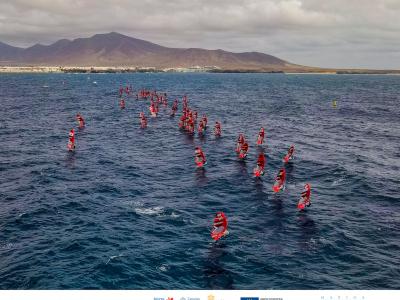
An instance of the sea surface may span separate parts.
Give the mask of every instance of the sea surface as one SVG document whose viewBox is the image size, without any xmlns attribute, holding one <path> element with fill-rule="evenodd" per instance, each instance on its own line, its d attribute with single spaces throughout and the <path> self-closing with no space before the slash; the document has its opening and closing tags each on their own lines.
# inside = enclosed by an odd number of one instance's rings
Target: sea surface
<svg viewBox="0 0 400 300">
<path fill-rule="evenodd" d="M 146 73 L 138 74 L 0 74 L 0 289 L 400 289 L 400 76 L 349 75 L 217 74 Z M 148 113 L 148 101 L 127 97 L 125 111 L 119 108 L 118 89 L 120 84 L 166 92 L 170 102 L 187 94 L 190 106 L 209 117 L 209 130 L 204 138 L 192 137 L 178 129 L 179 114 L 174 118 L 169 117 L 169 109 L 162 109 L 159 117 L 149 119 L 148 129 L 140 129 L 139 112 Z M 272 192 L 273 179 L 282 165 L 282 158 L 291 144 L 296 145 L 295 160 L 287 166 L 287 189 L 278 195 Z M 226 213 L 229 224 L 229 235 L 215 243 L 210 236 L 211 221 L 218 210 Z M 246 162 L 239 162 L 234 151 L 238 132 L 243 132 L 251 145 Z M 295 208 L 305 182 L 312 186 L 311 207 L 302 213 Z M 267 160 L 265 176 L 260 180 L 252 176 L 258 152 L 264 150 Z M 195 169 L 194 158 L 195 145 L 201 145 L 208 159 L 206 170 Z M 68 133 L 71 128 L 76 128 L 76 152 L 67 152 Z M 266 128 L 266 145 L 263 150 L 255 145 L 260 126 Z M 212 128 L 216 120 L 222 121 L 222 138 L 213 137 Z M 82 114 L 88 125 L 79 131 L 75 119 L 77 111 Z M 331 107 L 336 98 L 337 108 Z"/>
</svg>

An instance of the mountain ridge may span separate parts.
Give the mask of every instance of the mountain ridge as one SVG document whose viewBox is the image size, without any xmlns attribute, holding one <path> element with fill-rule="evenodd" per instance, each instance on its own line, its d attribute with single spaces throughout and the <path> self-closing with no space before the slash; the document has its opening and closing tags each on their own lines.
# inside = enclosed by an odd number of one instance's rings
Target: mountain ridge
<svg viewBox="0 0 400 300">
<path fill-rule="evenodd" d="M 212 66 L 219 69 L 258 70 L 281 71 L 293 69 L 299 66 L 268 54 L 253 51 L 243 52 L 231 52 L 221 49 L 211 50 L 200 48 L 169 48 L 144 40 L 131 37 L 115 32 L 96 34 L 88 38 L 61 39 L 49 45 L 36 44 L 26 48 L 16 47 L 0 42 L 0 65 L 26 66 L 30 65 L 53 66 L 78 66 L 87 67 L 91 66 L 118 67 L 122 66 L 133 67 L 176 68 L 189 68 L 195 66 L 205 67 Z"/>
</svg>

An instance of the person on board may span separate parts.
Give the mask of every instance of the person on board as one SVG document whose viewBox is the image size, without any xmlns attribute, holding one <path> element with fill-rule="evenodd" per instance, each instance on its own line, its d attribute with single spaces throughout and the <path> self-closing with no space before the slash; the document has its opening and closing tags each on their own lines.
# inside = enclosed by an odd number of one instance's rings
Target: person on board
<svg viewBox="0 0 400 300">
<path fill-rule="evenodd" d="M 85 126 L 85 122 L 81 114 L 79 113 L 77 113 L 76 118 L 77 121 L 80 128 L 83 128 Z"/>
<path fill-rule="evenodd" d="M 203 166 L 206 162 L 206 158 L 204 153 L 201 149 L 200 147 L 196 147 L 195 150 L 195 163 L 199 166 Z"/>
<path fill-rule="evenodd" d="M 265 165 L 265 157 L 264 153 L 260 153 L 257 161 L 257 165 L 261 171 L 264 171 Z"/>
<path fill-rule="evenodd" d="M 278 186 L 283 187 L 285 182 L 286 176 L 286 172 L 284 168 L 281 168 L 276 178 L 276 182 L 278 183 Z"/>
<path fill-rule="evenodd" d="M 307 207 L 311 205 L 310 199 L 311 193 L 311 188 L 309 183 L 305 184 L 304 189 L 301 194 L 301 198 L 303 199 L 305 206 L 307 206 Z"/>
<path fill-rule="evenodd" d="M 216 121 L 214 129 L 214 132 L 215 136 L 219 137 L 220 135 L 221 137 L 221 123 L 218 121 Z"/>
<path fill-rule="evenodd" d="M 288 148 L 288 153 L 284 156 L 283 161 L 285 163 L 287 163 L 294 158 L 294 153 L 295 149 L 294 145 L 291 145 L 289 149 Z"/>
<path fill-rule="evenodd" d="M 187 130 L 190 134 L 194 134 L 195 128 L 195 127 L 194 123 L 192 119 L 189 119 L 187 123 Z"/>
<path fill-rule="evenodd" d="M 223 212 L 217 212 L 215 215 L 213 222 L 213 228 L 211 232 L 211 237 L 216 241 L 228 234 L 228 229 L 227 231 L 228 223 L 227 218 Z"/>
<path fill-rule="evenodd" d="M 176 112 L 178 108 L 178 101 L 179 100 L 175 99 L 171 108 L 171 116 L 175 116 Z"/>
<path fill-rule="evenodd" d="M 261 127 L 261 128 L 258 135 L 257 142 L 258 145 L 262 145 L 264 140 L 265 132 L 263 127 Z"/>
<path fill-rule="evenodd" d="M 215 216 L 213 224 L 214 228 L 215 229 L 216 229 L 222 226 L 224 228 L 228 227 L 227 226 L 227 221 L 225 216 L 224 213 L 220 212 L 217 212 Z"/>
<path fill-rule="evenodd" d="M 198 132 L 199 134 L 203 134 L 205 130 L 205 125 L 203 120 L 201 120 L 198 125 Z"/>
<path fill-rule="evenodd" d="M 204 129 L 208 128 L 207 127 L 208 120 L 206 114 L 204 114 L 202 118 L 203 123 L 204 125 Z"/>
<path fill-rule="evenodd" d="M 240 133 L 238 137 L 237 142 L 236 152 L 239 153 L 242 146 L 245 141 L 244 135 Z"/>
<path fill-rule="evenodd" d="M 257 164 L 257 165 L 253 172 L 256 177 L 259 177 L 264 175 L 265 163 L 265 157 L 264 153 L 260 153 L 258 157 Z"/>
<path fill-rule="evenodd" d="M 123 109 L 125 108 L 125 101 L 123 98 L 121 99 L 119 105 L 120 103 L 120 108 Z"/>
<path fill-rule="evenodd" d="M 249 147 L 248 143 L 245 140 L 244 142 L 241 146 L 239 154 L 239 158 L 244 159 L 247 155 L 247 154 Z"/>
<path fill-rule="evenodd" d="M 292 159 L 294 155 L 295 148 L 294 145 L 291 145 L 288 151 L 289 160 L 290 159 Z"/>
<path fill-rule="evenodd" d="M 158 116 L 157 115 L 157 110 L 156 105 L 152 100 L 151 103 L 149 107 L 150 112 L 152 117 Z"/>
<path fill-rule="evenodd" d="M 185 119 L 186 121 L 186 116 L 184 112 L 180 118 L 179 124 L 179 128 L 183 129 L 187 126 L 186 125 L 185 123 L 186 123 Z"/>
<path fill-rule="evenodd" d="M 144 112 L 141 112 L 140 115 L 141 128 L 146 128 L 147 126 L 147 119 L 145 115 L 144 116 Z"/>
<path fill-rule="evenodd" d="M 193 119 L 196 124 L 197 121 L 198 115 L 197 111 L 193 111 Z"/>
<path fill-rule="evenodd" d="M 71 129 L 69 133 L 69 135 L 68 148 L 69 151 L 73 151 L 75 148 L 75 133 L 74 129 Z"/>
</svg>

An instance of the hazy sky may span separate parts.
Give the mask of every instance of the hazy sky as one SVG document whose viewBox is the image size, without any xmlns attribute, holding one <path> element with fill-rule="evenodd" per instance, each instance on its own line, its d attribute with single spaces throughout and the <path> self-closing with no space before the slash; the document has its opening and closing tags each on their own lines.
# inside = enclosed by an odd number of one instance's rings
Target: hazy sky
<svg viewBox="0 0 400 300">
<path fill-rule="evenodd" d="M 211 49 L 223 49 L 231 51 L 259 51 L 274 55 L 294 63 L 313 66 L 328 67 L 400 68 L 400 0 L 111 0 L 0 0 L 0 41 L 19 46 L 29 46 L 37 42 L 48 44 L 62 38 L 88 37 L 94 34 L 115 31 L 135 37 L 151 41 L 165 46 L 182 47 L 199 47 Z"/>
</svg>

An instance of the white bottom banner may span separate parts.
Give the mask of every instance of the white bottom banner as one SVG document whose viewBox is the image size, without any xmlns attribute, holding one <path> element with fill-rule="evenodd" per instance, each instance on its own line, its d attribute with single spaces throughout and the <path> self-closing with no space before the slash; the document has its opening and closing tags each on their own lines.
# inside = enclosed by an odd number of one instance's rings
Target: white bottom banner
<svg viewBox="0 0 400 300">
<path fill-rule="evenodd" d="M 0 300 L 23 300 L 27 299 L 40 300 L 109 300 L 396 300 L 400 299 L 400 291 L 395 290 L 391 291 L 387 290 L 381 291 L 359 290 L 324 290 L 310 291 L 294 290 L 290 291 L 280 290 L 131 290 L 113 291 L 109 290 L 99 291 L 86 290 L 80 291 L 69 290 L 65 291 L 37 291 L 39 290 L 19 291 L 8 290 L 4 291 L 0 291 Z"/>
</svg>

